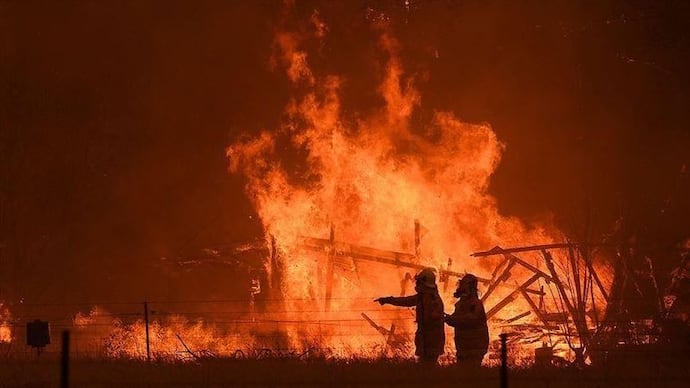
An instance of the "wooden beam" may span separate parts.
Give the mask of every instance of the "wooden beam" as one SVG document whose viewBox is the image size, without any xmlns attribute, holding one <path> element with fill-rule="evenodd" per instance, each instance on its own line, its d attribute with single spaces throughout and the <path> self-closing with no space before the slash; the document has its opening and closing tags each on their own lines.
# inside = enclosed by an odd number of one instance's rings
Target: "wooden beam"
<svg viewBox="0 0 690 388">
<path fill-rule="evenodd" d="M 326 279 L 325 302 L 325 311 L 330 312 L 332 294 L 335 262 L 335 234 L 334 227 L 331 223 L 329 238 L 328 242 L 327 257 Z"/>
<path fill-rule="evenodd" d="M 577 315 L 572 317 L 574 319 L 581 320 L 585 320 L 585 307 L 586 295 L 582 295 L 582 289 L 580 275 L 580 267 L 575 255 L 575 251 L 574 251 L 571 246 L 568 250 L 568 258 L 570 262 L 573 282 L 575 286 L 575 303 L 574 308 Z"/>
<path fill-rule="evenodd" d="M 544 296 L 547 294 L 543 291 L 530 289 L 525 289 L 523 290 L 525 293 L 538 295 L 542 296 Z"/>
<path fill-rule="evenodd" d="M 508 263 L 501 272 L 496 276 L 494 276 L 489 285 L 487 290 L 482 294 L 481 301 L 484 302 L 488 298 L 499 284 L 505 280 L 507 275 L 512 268 L 516 262 L 507 258 L 505 260 L 501 265 L 506 262 Z"/>
<path fill-rule="evenodd" d="M 421 255 L 420 244 L 421 246 L 421 238 L 420 225 L 419 220 L 414 220 L 414 248 L 415 256 L 418 260 Z"/>
<path fill-rule="evenodd" d="M 591 244 L 569 243 L 552 243 L 554 244 L 549 244 L 529 246 L 522 247 L 508 248 L 495 247 L 490 250 L 472 253 L 470 256 L 475 257 L 484 257 L 510 253 L 516 253 L 534 251 L 538 251 L 552 249 L 561 249 L 573 247 L 586 246 L 593 247 L 604 246 L 608 246 L 605 244 Z"/>
<path fill-rule="evenodd" d="M 337 241 L 333 241 L 333 245 L 335 249 L 333 254 L 336 256 L 345 256 L 358 260 L 381 263 L 400 267 L 411 268 L 419 270 L 430 267 L 427 265 L 418 264 L 411 261 L 416 259 L 415 255 L 399 252 L 382 250 L 373 248 L 355 245 Z M 331 240 L 311 237 L 302 237 L 302 248 L 321 253 L 328 254 L 328 248 L 331 244 Z M 465 276 L 465 273 L 446 270 L 440 270 L 439 275 L 461 277 Z M 491 283 L 489 279 L 477 277 L 478 281 L 486 284 Z"/>
<path fill-rule="evenodd" d="M 379 258 L 394 261 L 406 262 L 420 268 L 425 268 L 425 266 L 411 262 L 415 259 L 415 255 L 406 253 L 383 250 L 368 247 L 360 246 L 338 241 L 334 241 L 334 245 L 336 249 L 336 254 L 341 254 L 353 256 L 356 255 L 365 258 Z M 319 251 L 326 253 L 327 248 L 331 243 L 329 239 L 316 238 L 312 237 L 301 237 L 301 246 L 308 249 Z"/>
<path fill-rule="evenodd" d="M 530 315 L 531 313 L 532 312 L 528 310 L 520 314 L 505 321 L 505 323 L 511 323 L 522 318 Z"/>
<path fill-rule="evenodd" d="M 510 271 L 517 263 L 530 270 L 534 273 L 544 278 L 548 281 L 553 281 L 552 277 L 539 269 L 516 256 L 510 253 L 503 253 L 504 261 L 497 266 L 488 288 L 486 292 L 482 296 L 481 301 L 485 301 L 500 283 L 506 281 Z M 504 268 L 497 274 L 497 270 L 502 267 Z"/>
<path fill-rule="evenodd" d="M 530 306 L 531 309 L 544 324 L 544 325 L 548 325 L 548 323 L 541 311 L 538 307 L 532 300 L 530 296 L 526 293 L 525 288 L 527 287 L 520 287 L 520 292 L 525 300 L 527 301 Z"/>
<path fill-rule="evenodd" d="M 380 333 L 385 336 L 387 337 L 392 334 L 392 331 L 385 328 L 379 325 L 365 313 L 362 312 L 361 315 L 370 325 Z"/>
<path fill-rule="evenodd" d="M 519 293 L 521 293 L 521 290 L 527 288 L 538 279 L 542 275 L 538 274 L 535 274 L 531 277 L 498 303 L 486 313 L 487 320 L 490 318 L 508 304 L 514 300 Z M 538 309 L 535 309 L 535 313 L 538 313 Z"/>
<path fill-rule="evenodd" d="M 588 253 L 586 253 L 584 258 L 589 270 L 602 295 L 606 303 L 608 303 L 609 298 L 608 294 L 592 264 L 592 262 L 591 258 Z"/>
<path fill-rule="evenodd" d="M 542 254 L 549 270 L 552 274 L 556 287 L 572 319 L 581 340 L 581 348 L 586 347 L 589 343 L 589 332 L 583 317 L 580 317 L 577 310 L 570 300 L 560 279 L 555 269 L 552 256 L 547 250 L 541 250 Z"/>
<path fill-rule="evenodd" d="M 504 307 L 515 300 L 516 296 L 519 291 L 517 289 L 500 301 L 486 313 L 486 316 L 487 320 L 491 318 L 494 314 L 501 310 Z"/>
<path fill-rule="evenodd" d="M 553 278 L 548 274 L 542 271 L 536 267 L 515 256 L 512 254 L 508 254 L 506 255 L 510 257 L 510 259 L 514 260 L 518 263 L 524 267 L 529 269 L 533 272 L 540 275 L 549 281 L 553 281 Z"/>
</svg>

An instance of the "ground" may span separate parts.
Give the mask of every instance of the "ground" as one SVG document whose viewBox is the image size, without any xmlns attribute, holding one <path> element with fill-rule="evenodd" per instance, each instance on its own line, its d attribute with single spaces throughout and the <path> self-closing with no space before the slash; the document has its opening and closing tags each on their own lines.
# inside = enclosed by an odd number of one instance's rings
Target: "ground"
<svg viewBox="0 0 690 388">
<path fill-rule="evenodd" d="M 114 360 L 73 360 L 70 366 L 70 382 L 72 387 L 188 387 L 259 386 L 440 386 L 500 387 L 500 368 L 483 368 L 477 371 L 462 370 L 453 365 L 442 367 L 428 367 L 408 361 L 395 362 L 387 361 L 337 361 L 282 359 L 246 360 L 223 359 L 208 359 L 195 362 L 173 363 Z M 568 368 L 541 368 L 509 369 L 509 387 L 686 387 L 690 378 L 690 364 L 685 360 L 663 360 L 656 362 L 638 361 L 600 368 L 589 367 L 584 369 Z M 60 379 L 60 360 L 44 358 L 32 360 L 4 360 L 0 365 L 0 387 L 58 387 Z"/>
</svg>

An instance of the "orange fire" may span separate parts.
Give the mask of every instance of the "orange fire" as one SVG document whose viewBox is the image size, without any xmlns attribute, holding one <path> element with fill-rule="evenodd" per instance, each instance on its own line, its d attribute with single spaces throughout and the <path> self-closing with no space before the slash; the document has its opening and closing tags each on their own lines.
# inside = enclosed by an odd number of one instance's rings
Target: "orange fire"
<svg viewBox="0 0 690 388">
<path fill-rule="evenodd" d="M 2 302 L 0 302 L 0 343 L 7 342 L 11 342 L 13 338 L 12 331 L 10 323 L 11 315 L 9 310 L 4 306 Z"/>
<path fill-rule="evenodd" d="M 386 28 L 380 29 L 379 46 L 386 58 L 377 90 L 383 103 L 369 115 L 348 114 L 339 96 L 347 77 L 316 72 L 309 64 L 309 53 L 300 48 L 307 39 L 323 39 L 329 27 L 314 13 L 311 36 L 282 31 L 276 35 L 273 64 L 284 71 L 296 91 L 286 108 L 282 126 L 240 140 L 226 148 L 231 173 L 247 177 L 246 191 L 263 223 L 267 239 L 277 244 L 279 267 L 267 258 L 266 271 L 281 271 L 280 297 L 267 303 L 264 311 L 235 312 L 232 319 L 213 324 L 172 315 L 152 317 L 149 332 L 153 358 L 192 359 L 207 356 L 261 356 L 262 349 L 293 354 L 343 358 L 392 356 L 411 357 L 415 314 L 402 309 L 380 307 L 372 298 L 413 292 L 406 282 L 416 269 L 357 259 L 347 253 L 353 246 L 385 252 L 401 252 L 413 264 L 489 278 L 497 260 L 470 258 L 470 253 L 500 245 L 505 247 L 549 243 L 562 239 L 562 233 L 549 222 L 529 224 L 517 218 L 499 214 L 495 198 L 488 194 L 489 183 L 505 147 L 488 124 L 473 124 L 462 121 L 451 112 L 436 110 L 431 121 L 422 127 L 412 124 L 412 113 L 422 105 L 422 97 L 415 87 L 415 76 L 405 73 L 400 60 L 398 43 Z M 74 320 L 77 344 L 84 349 L 104 349 L 109 357 L 146 358 L 145 325 L 143 318 L 125 322 L 96 307 L 90 313 L 77 315 Z M 489 324 L 492 339 L 504 330 L 505 320 L 531 310 L 527 302 L 517 298 L 503 308 Z M 496 289 L 486 303 L 486 311 L 514 290 L 513 286 L 534 274 L 515 266 L 508 284 Z M 550 332 L 537 330 L 525 346 L 514 348 L 526 358 L 533 357 L 533 350 Z M 447 313 L 452 311 L 455 277 L 440 286 Z M 522 258 L 544 271 L 543 259 L 526 255 Z M 308 247 L 305 241 L 328 241 L 321 251 Z M 545 308 L 559 309 L 558 295 L 547 300 Z M 586 309 L 595 310 L 604 303 L 598 294 Z M 523 314 L 517 322 L 536 322 L 536 316 Z M 447 349 L 453 352 L 451 328 L 447 328 Z M 0 318 L 0 342 L 6 335 Z M 563 258 L 555 257 L 558 266 L 564 267 Z M 334 250 L 344 253 L 333 259 Z M 563 341 L 555 348 L 567 349 Z"/>
<path fill-rule="evenodd" d="M 321 39 L 326 29 L 316 13 L 312 20 L 314 33 L 311 37 L 289 32 L 279 32 L 275 41 L 277 49 L 273 62 L 282 67 L 295 89 L 295 95 L 286 107 L 284 122 L 280 127 L 230 145 L 227 150 L 231 172 L 248 178 L 246 192 L 253 202 L 267 234 L 274 237 L 281 251 L 284 281 L 281 287 L 287 312 L 282 318 L 334 322 L 325 333 L 320 331 L 321 345 L 347 355 L 360 349 L 374 349 L 385 341 L 358 313 L 363 311 L 388 328 L 394 322 L 402 332 L 414 332 L 411 316 L 388 309 L 377 309 L 372 297 L 400 293 L 402 280 L 410 269 L 352 260 L 337 267 L 328 303 L 326 264 L 328 252 L 318 253 L 304 249 L 304 236 L 328 239 L 331 226 L 337 242 L 415 254 L 416 263 L 435 268 L 444 268 L 451 257 L 454 270 L 489 277 L 495 261 L 469 258 L 470 253 L 498 245 L 507 246 L 538 244 L 560 240 L 563 236 L 551 223 L 528 224 L 516 218 L 499 214 L 495 198 L 488 194 L 488 186 L 505 148 L 489 125 L 463 122 L 451 112 L 436 111 L 430 123 L 423 127 L 412 125 L 412 113 L 422 105 L 422 97 L 415 87 L 415 77 L 404 72 L 399 55 L 399 44 L 385 28 L 380 31 L 379 47 L 387 57 L 377 90 L 384 103 L 369 116 L 348 115 L 338 95 L 346 77 L 318 73 L 309 66 L 309 53 L 299 48 L 306 39 Z M 308 325 L 286 326 L 294 346 L 299 346 L 301 337 L 311 335 Z M 514 315 L 529 309 L 526 302 L 515 301 L 503 311 Z M 298 164 L 283 154 L 286 147 L 302 152 L 303 158 Z M 413 227 L 415 220 L 419 220 L 422 232 L 419 247 L 415 246 Z M 453 283 L 443 295 L 447 311 L 452 310 Z M 508 292 L 499 292 L 487 302 L 498 300 Z M 491 336 L 502 330 L 493 324 Z M 515 269 L 516 278 L 524 274 Z"/>
<path fill-rule="evenodd" d="M 233 330 L 229 327 L 223 327 L 197 320 L 191 320 L 179 315 L 166 315 L 163 319 L 154 318 L 149 324 L 149 344 L 151 357 L 155 359 L 178 360 L 193 360 L 198 358 L 233 355 L 235 351 L 255 347 L 250 335 Z M 146 339 L 146 323 L 142 317 L 132 322 L 126 322 L 113 316 L 102 308 L 95 306 L 89 313 L 76 315 L 73 321 L 75 348 L 75 353 L 96 354 L 114 358 L 126 358 L 143 359 L 147 358 Z"/>
</svg>

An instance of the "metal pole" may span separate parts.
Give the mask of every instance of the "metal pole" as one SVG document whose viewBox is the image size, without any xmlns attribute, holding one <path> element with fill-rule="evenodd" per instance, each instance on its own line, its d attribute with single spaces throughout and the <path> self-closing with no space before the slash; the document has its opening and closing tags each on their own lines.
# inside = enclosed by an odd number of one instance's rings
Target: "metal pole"
<svg viewBox="0 0 690 388">
<path fill-rule="evenodd" d="M 144 301 L 144 306 L 145 326 L 146 344 L 147 362 L 151 362 L 150 349 L 149 327 L 149 318 L 148 303 Z"/>
<path fill-rule="evenodd" d="M 499 335 L 501 343 L 501 363 L 500 380 L 500 384 L 501 388 L 507 388 L 508 384 L 507 379 L 508 379 L 507 352 L 507 334 L 503 333 Z"/>
<path fill-rule="evenodd" d="M 62 341 L 61 364 L 60 387 L 63 388 L 69 388 L 69 350 L 70 334 L 68 330 L 64 330 L 62 333 Z"/>
</svg>

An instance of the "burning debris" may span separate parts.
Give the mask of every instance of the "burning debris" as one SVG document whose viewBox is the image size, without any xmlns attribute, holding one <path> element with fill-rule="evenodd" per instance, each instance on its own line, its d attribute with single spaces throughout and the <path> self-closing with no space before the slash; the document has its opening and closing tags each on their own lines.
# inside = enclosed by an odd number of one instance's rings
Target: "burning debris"
<svg viewBox="0 0 690 388">
<path fill-rule="evenodd" d="M 517 295 L 521 295 L 531 309 L 528 313 L 534 313 L 546 330 L 560 327 L 560 333 L 550 333 L 548 339 L 551 343 L 553 334 L 563 338 L 574 355 L 576 364 L 584 365 L 591 334 L 598 325 L 601 307 L 606 304 L 607 293 L 606 288 L 596 270 L 592 261 L 591 247 L 567 243 L 508 249 L 495 248 L 490 251 L 476 253 L 472 256 L 481 257 L 503 254 L 504 259 L 496 268 L 492 276 L 492 282 L 482 299 L 486 299 L 498 284 L 507 280 L 510 276 L 510 270 L 517 265 L 532 273 L 531 277 L 516 287 L 514 291 L 495 305 L 486 315 L 490 317 L 508 304 L 514 301 Z M 515 256 L 514 253 L 537 251 L 541 253 L 545 265 L 548 269 L 549 274 Z M 568 255 L 557 262 L 549 251 L 553 249 L 566 249 Z M 546 312 L 544 301 L 545 285 L 552 295 L 550 308 L 556 311 Z M 540 280 L 545 283 L 539 290 L 529 289 L 531 285 Z M 523 313 L 510 319 L 506 323 L 514 322 L 529 314 Z M 538 306 L 529 294 L 540 296 Z M 548 348 L 552 349 L 556 345 L 552 343 Z M 541 349 L 547 349 L 545 344 Z M 547 339 L 542 337 L 536 340 Z M 554 292 L 558 297 L 553 297 Z"/>
<path fill-rule="evenodd" d="M 13 337 L 11 326 L 11 315 L 9 309 L 4 306 L 2 302 L 0 302 L 0 343 L 9 343 L 12 341 Z"/>
</svg>

